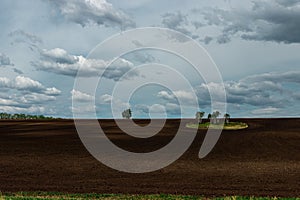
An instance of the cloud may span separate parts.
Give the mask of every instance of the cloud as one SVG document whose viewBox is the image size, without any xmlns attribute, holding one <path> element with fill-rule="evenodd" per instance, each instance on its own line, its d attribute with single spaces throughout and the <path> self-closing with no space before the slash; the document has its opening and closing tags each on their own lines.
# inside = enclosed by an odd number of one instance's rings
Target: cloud
<svg viewBox="0 0 300 200">
<path fill-rule="evenodd" d="M 280 109 L 272 107 L 266 107 L 268 108 L 256 109 L 250 112 L 253 114 L 256 115 L 270 115 L 276 113 L 280 111 Z"/>
<path fill-rule="evenodd" d="M 22 70 L 15 68 L 11 69 L 16 73 L 20 75 L 23 74 L 24 74 Z"/>
<path fill-rule="evenodd" d="M 172 13 L 169 12 L 162 15 L 162 23 L 164 26 L 164 27 L 178 31 L 191 37 L 196 40 L 199 36 L 193 34 L 192 31 L 189 30 L 189 22 L 187 18 L 187 15 L 183 15 L 180 11 L 176 11 L 178 12 Z M 194 22 L 194 24 L 199 24 L 196 22 Z"/>
<path fill-rule="evenodd" d="M 38 70 L 44 71 L 67 76 L 76 77 L 79 70 L 80 70 L 80 76 L 87 77 L 96 77 L 102 74 L 104 78 L 111 79 L 118 82 L 121 78 L 128 79 L 138 75 L 138 71 L 132 71 L 123 77 L 123 75 L 131 70 L 134 65 L 129 61 L 125 59 L 121 58 L 116 59 L 106 70 L 106 67 L 112 62 L 99 59 L 88 59 L 81 55 L 80 56 L 68 54 L 64 49 L 56 48 L 55 49 L 47 50 L 46 49 L 40 50 L 40 60 L 31 62 L 32 65 Z"/>
<path fill-rule="evenodd" d="M 28 108 L 17 107 L 13 106 L 1 106 L 0 104 L 0 109 L 2 112 L 11 113 L 24 113 L 41 114 L 45 114 L 46 112 L 46 110 L 44 106 L 36 106 L 34 105 Z"/>
<path fill-rule="evenodd" d="M 41 50 L 41 52 L 40 54 L 43 59 L 46 60 L 53 62 L 65 64 L 74 64 L 79 61 L 79 58 L 75 56 L 71 55 L 68 54 L 66 50 L 58 48 L 54 48 L 56 49 L 47 50 L 45 49 Z"/>
<path fill-rule="evenodd" d="M 100 99 L 100 103 L 105 104 L 110 104 L 112 101 L 113 97 L 112 96 L 108 94 L 105 94 L 101 96 Z"/>
<path fill-rule="evenodd" d="M 9 57 L 5 54 L 4 53 L 0 53 L 0 67 L 5 67 L 5 68 L 9 67 L 13 68 L 8 68 L 14 71 L 15 73 L 19 74 L 23 74 L 23 72 L 17 68 L 15 67 L 14 67 L 11 66 L 15 66 L 14 65 L 11 61 Z"/>
<path fill-rule="evenodd" d="M 72 98 L 73 101 L 82 102 L 90 102 L 94 100 L 94 97 L 93 96 L 86 93 L 80 92 L 82 91 L 74 90 L 74 88 L 71 92 Z"/>
<path fill-rule="evenodd" d="M 289 71 L 281 73 L 275 72 L 265 73 L 263 74 L 250 76 L 244 79 L 244 81 L 250 81 L 254 82 L 254 81 L 258 82 L 263 81 L 270 81 L 275 83 L 278 82 L 285 82 L 296 83 L 300 83 L 300 71 Z"/>
<path fill-rule="evenodd" d="M 157 61 L 157 59 L 149 53 L 144 52 L 140 52 L 136 51 L 138 52 L 133 52 L 133 53 L 130 57 L 130 59 L 128 59 L 126 56 L 126 59 L 131 60 L 135 61 L 142 64 L 148 63 L 152 63 L 156 61 Z"/>
<path fill-rule="evenodd" d="M 10 32 L 9 35 L 10 37 L 14 37 L 15 39 L 13 43 L 11 44 L 18 43 L 26 43 L 30 45 L 30 46 L 34 46 L 42 44 L 43 42 L 41 38 L 33 34 L 26 32 L 23 30 L 15 30 L 17 31 Z"/>
<path fill-rule="evenodd" d="M 10 58 L 3 53 L 0 53 L 0 66 L 13 66 L 14 65 L 10 60 Z"/>
<path fill-rule="evenodd" d="M 234 37 L 239 37 L 245 40 L 268 41 L 282 43 L 300 43 L 300 8 L 298 0 L 287 1 L 281 0 L 272 1 L 268 0 L 266 1 L 254 1 L 251 9 L 234 9 L 228 10 L 215 8 L 209 10 L 201 11 L 205 21 L 206 26 L 216 26 L 221 27 L 222 34 L 217 37 L 217 43 L 227 43 Z"/>
<path fill-rule="evenodd" d="M 134 111 L 135 109 L 137 113 L 146 114 L 155 114 L 152 116 L 157 117 L 162 117 L 166 115 L 164 114 L 171 115 L 180 115 L 181 113 L 180 105 L 179 105 L 175 103 L 168 103 L 162 104 L 156 103 L 158 104 L 147 105 L 143 104 L 139 104 L 135 106 L 134 107 Z"/>
<path fill-rule="evenodd" d="M 287 0 L 289 1 L 285 0 L 276 0 L 276 2 L 282 5 L 287 7 L 294 6 L 300 3 L 300 0 Z"/>
<path fill-rule="evenodd" d="M 237 81 L 225 81 L 224 84 L 228 104 L 235 105 L 245 105 L 259 107 L 272 107 L 281 108 L 292 105 L 293 101 L 299 101 L 299 94 L 293 93 L 291 88 L 285 86 L 286 83 L 299 84 L 300 71 L 290 71 L 289 72 L 277 73 L 273 72 L 249 76 Z M 194 87 L 198 101 L 199 107 L 208 107 L 211 103 L 211 98 L 210 94 L 216 97 L 216 101 L 222 101 L 222 85 L 219 83 L 209 82 L 211 83 L 203 83 Z M 171 103 L 176 103 L 176 98 L 181 99 L 184 105 L 181 106 L 189 106 L 194 101 L 194 97 L 192 93 L 184 90 L 179 90 L 172 93 L 165 91 L 160 91 L 157 96 Z"/>
<path fill-rule="evenodd" d="M 4 89 L 5 90 L 10 89 L 14 89 L 20 91 L 24 93 L 39 93 L 49 95 L 56 96 L 60 95 L 61 91 L 55 88 L 48 88 L 42 85 L 40 82 L 33 80 L 30 78 L 22 76 L 18 76 L 13 80 L 11 80 L 5 77 L 0 77 L 0 89 Z"/>
<path fill-rule="evenodd" d="M 176 90 L 178 91 L 172 91 L 174 92 L 170 93 L 166 91 L 162 91 L 158 92 L 157 97 L 161 98 L 167 101 L 174 103 L 179 101 L 184 102 L 187 104 L 193 105 L 194 104 L 196 100 L 195 97 L 196 97 L 192 92 L 188 91 L 180 90 Z"/>
<path fill-rule="evenodd" d="M 103 25 L 107 27 L 120 27 L 121 29 L 125 29 L 129 27 L 135 27 L 135 22 L 126 14 L 120 10 L 114 8 L 112 4 L 107 2 L 106 0 L 49 0 L 49 2 L 53 4 L 66 19 L 72 22 L 79 24 L 84 27 L 89 24 Z"/>
<path fill-rule="evenodd" d="M 43 105 L 55 101 L 57 96 L 61 94 L 61 91 L 53 87 L 52 88 L 48 88 L 43 85 L 39 82 L 27 77 L 22 76 L 18 76 L 14 79 L 10 79 L 6 77 L 0 77 L 0 90 L 6 92 L 4 93 L 1 92 L 0 99 L 0 109 L 2 112 L 15 113 L 32 113 L 36 114 L 38 113 L 43 114 L 47 114 L 47 112 L 51 112 Z"/>
</svg>

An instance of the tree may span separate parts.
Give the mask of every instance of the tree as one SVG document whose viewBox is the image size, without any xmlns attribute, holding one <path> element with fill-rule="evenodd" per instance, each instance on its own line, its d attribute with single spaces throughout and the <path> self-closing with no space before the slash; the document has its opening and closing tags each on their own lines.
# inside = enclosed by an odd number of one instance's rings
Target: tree
<svg viewBox="0 0 300 200">
<path fill-rule="evenodd" d="M 130 119 L 132 117 L 132 113 L 131 109 L 127 109 L 122 112 L 122 117 L 126 119 Z"/>
<path fill-rule="evenodd" d="M 200 124 L 202 123 L 202 118 L 204 117 L 205 113 L 206 112 L 197 112 L 196 115 L 196 119 L 199 125 Z"/>
<path fill-rule="evenodd" d="M 208 115 L 208 119 L 209 121 L 212 117 L 211 113 L 209 113 Z"/>
<path fill-rule="evenodd" d="M 219 123 L 218 122 L 218 119 L 217 119 L 221 113 L 218 111 L 216 111 L 212 113 L 211 118 L 213 119 L 212 123 L 215 124 Z"/>
<path fill-rule="evenodd" d="M 224 116 L 226 125 L 227 124 L 229 123 L 230 115 L 231 114 L 225 113 Z"/>
</svg>

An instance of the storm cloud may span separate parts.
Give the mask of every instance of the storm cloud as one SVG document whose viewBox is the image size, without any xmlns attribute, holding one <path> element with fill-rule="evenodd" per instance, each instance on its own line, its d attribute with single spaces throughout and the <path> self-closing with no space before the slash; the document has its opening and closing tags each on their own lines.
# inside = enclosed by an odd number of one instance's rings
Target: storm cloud
<svg viewBox="0 0 300 200">
<path fill-rule="evenodd" d="M 218 43 L 227 43 L 234 37 L 239 37 L 245 40 L 268 41 L 282 43 L 300 43 L 300 11 L 299 0 L 286 1 L 282 0 L 273 1 L 270 0 L 266 1 L 254 1 L 251 9 L 234 9 L 228 10 L 215 8 L 200 12 L 204 18 L 206 26 L 216 26 L 221 28 L 221 34 L 216 39 Z"/>
</svg>

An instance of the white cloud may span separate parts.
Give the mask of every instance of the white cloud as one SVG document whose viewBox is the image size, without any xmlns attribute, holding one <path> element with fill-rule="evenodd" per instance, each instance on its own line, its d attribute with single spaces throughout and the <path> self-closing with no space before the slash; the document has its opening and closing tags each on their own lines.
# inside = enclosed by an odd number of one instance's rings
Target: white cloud
<svg viewBox="0 0 300 200">
<path fill-rule="evenodd" d="M 23 92 L 27 92 L 40 93 L 50 95 L 58 95 L 62 92 L 61 91 L 53 87 L 51 88 L 47 88 L 44 86 L 39 82 L 31 79 L 31 78 L 23 76 L 18 76 L 13 80 L 11 80 L 5 77 L 0 77 L 0 89 L 15 89 Z"/>
<path fill-rule="evenodd" d="M 75 77 L 78 72 L 78 76 L 89 77 L 93 77 L 103 75 L 103 77 L 117 81 L 123 78 L 128 78 L 133 77 L 138 75 L 138 72 L 136 70 L 128 73 L 126 77 L 122 76 L 131 69 L 135 65 L 126 59 L 120 58 L 117 59 L 110 65 L 111 61 L 107 61 L 99 59 L 88 59 L 81 55 L 78 56 L 69 54 L 63 49 L 57 48 L 49 50 L 40 50 L 41 60 L 33 62 L 32 61 L 32 65 L 38 70 L 49 72 L 57 74 Z M 109 68 L 106 69 L 106 68 L 109 64 Z"/>
<path fill-rule="evenodd" d="M 20 112 L 24 113 L 37 114 L 37 113 L 42 114 L 47 114 L 49 110 L 44 106 L 51 102 L 56 101 L 56 96 L 60 95 L 61 91 L 53 87 L 52 88 L 48 88 L 43 85 L 39 82 L 27 77 L 22 76 L 18 76 L 14 79 L 9 79 L 5 77 L 0 77 L 0 90 L 4 90 L 6 93 L 1 93 L 0 98 L 0 109 L 2 112 L 15 113 L 20 113 Z"/>
<path fill-rule="evenodd" d="M 280 109 L 272 107 L 266 107 L 268 108 L 257 109 L 252 111 L 251 113 L 255 115 L 268 115 L 276 113 L 280 111 Z"/>
<path fill-rule="evenodd" d="M 162 91 L 158 92 L 157 97 L 159 97 L 168 101 L 175 102 L 177 102 L 177 99 L 179 102 L 183 102 L 187 104 L 195 104 L 193 103 L 197 102 L 197 96 L 191 92 L 190 91 L 180 90 L 175 90 L 177 91 L 173 91 L 173 93 L 170 93 L 166 91 Z"/>
<path fill-rule="evenodd" d="M 107 94 L 105 94 L 101 96 L 100 99 L 100 103 L 109 104 L 111 103 L 112 99 L 113 99 L 111 95 Z"/>
<path fill-rule="evenodd" d="M 61 63 L 73 64 L 77 62 L 78 62 L 79 58 L 75 56 L 71 55 L 68 54 L 66 50 L 60 48 L 56 48 L 54 49 L 49 50 L 45 49 L 42 49 L 40 55 L 41 53 L 41 58 L 42 56 L 45 60 L 49 60 L 54 62 Z"/>
<path fill-rule="evenodd" d="M 82 102 L 90 102 L 94 100 L 94 97 L 93 96 L 83 92 L 79 91 L 73 89 L 71 92 L 72 98 L 73 101 Z"/>
<path fill-rule="evenodd" d="M 15 79 L 14 84 L 13 84 L 16 89 L 20 90 L 39 91 L 43 90 L 44 88 L 44 86 L 39 82 L 31 79 L 27 77 L 21 76 L 17 76 Z"/>
<path fill-rule="evenodd" d="M 12 113 L 28 113 L 41 114 L 45 114 L 46 109 L 44 108 L 46 107 L 41 106 L 37 106 L 33 105 L 32 107 L 26 108 L 11 106 L 0 106 L 0 108 L 1 112 Z"/>
</svg>

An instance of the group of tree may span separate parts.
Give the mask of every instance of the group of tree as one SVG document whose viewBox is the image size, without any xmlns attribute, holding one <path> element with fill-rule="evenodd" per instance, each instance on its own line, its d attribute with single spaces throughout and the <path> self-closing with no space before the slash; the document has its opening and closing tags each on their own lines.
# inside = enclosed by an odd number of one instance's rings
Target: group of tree
<svg viewBox="0 0 300 200">
<path fill-rule="evenodd" d="M 21 114 L 14 114 L 4 113 L 0 113 L 0 119 L 9 120 L 33 120 L 44 119 L 42 120 L 47 119 L 55 119 L 52 117 L 47 117 L 43 115 L 37 115 Z"/>
<path fill-rule="evenodd" d="M 214 111 L 216 112 L 210 113 L 208 114 L 207 119 L 211 121 L 214 124 L 218 124 L 220 121 L 218 117 L 222 114 L 218 111 Z M 202 122 L 203 117 L 205 116 L 205 112 L 199 111 L 200 112 L 196 112 L 196 117 L 197 123 L 201 124 Z M 230 117 L 231 116 L 227 113 L 225 113 L 223 117 L 224 117 L 225 123 L 225 124 L 229 123 Z"/>
<path fill-rule="evenodd" d="M 126 119 L 130 119 L 132 117 L 132 113 L 131 109 L 127 109 L 122 112 L 122 117 Z"/>
</svg>

